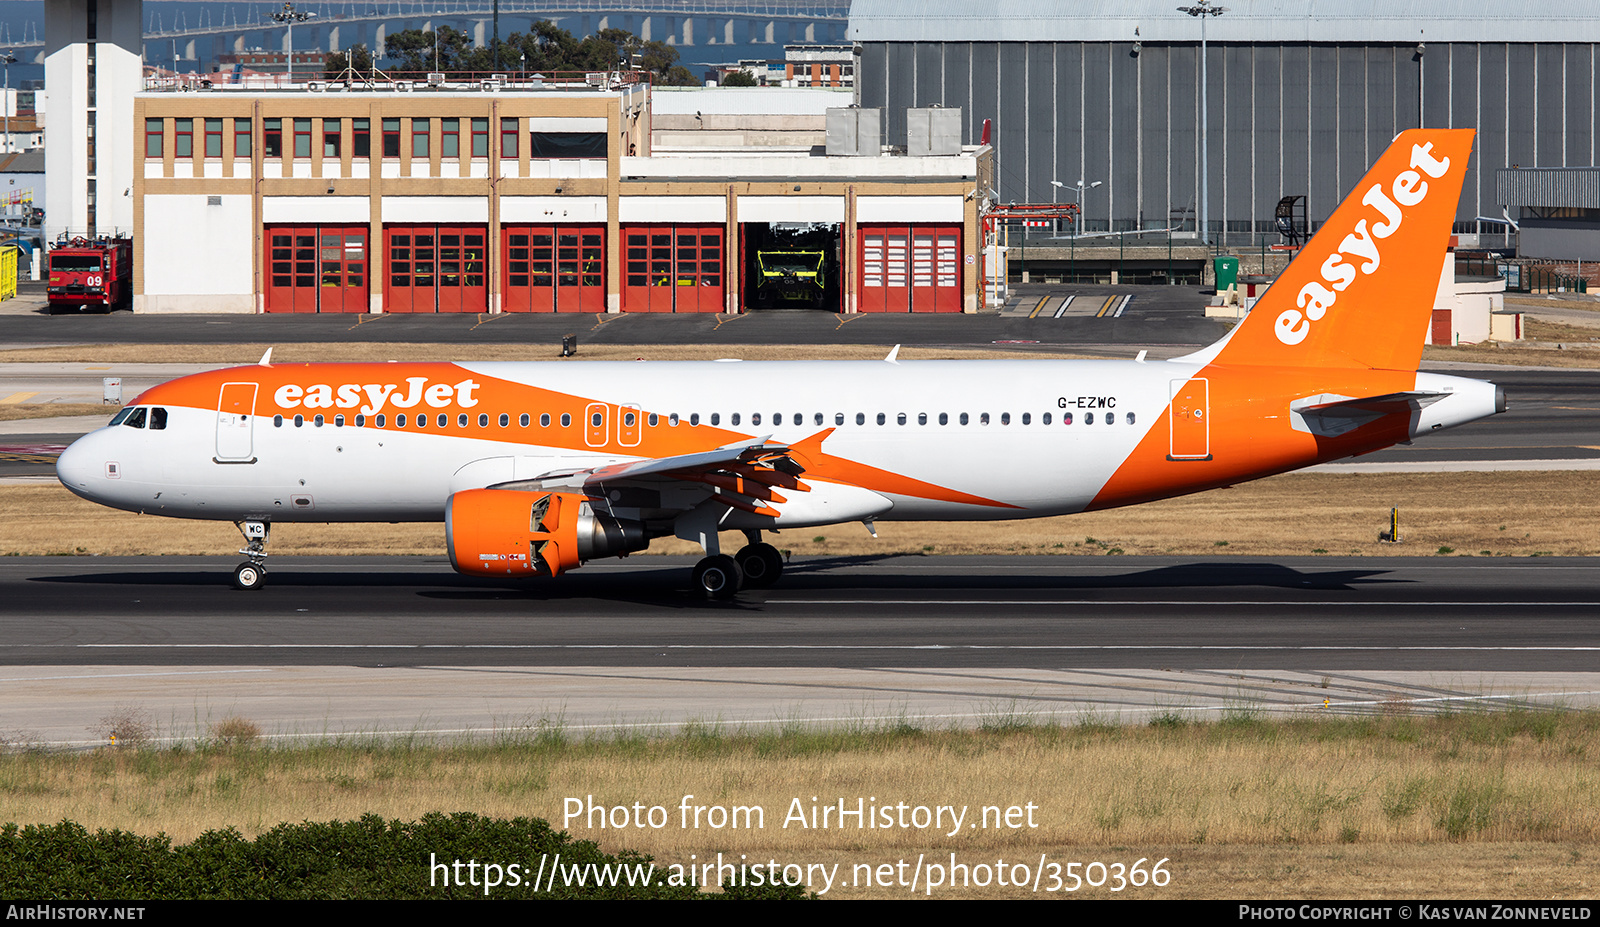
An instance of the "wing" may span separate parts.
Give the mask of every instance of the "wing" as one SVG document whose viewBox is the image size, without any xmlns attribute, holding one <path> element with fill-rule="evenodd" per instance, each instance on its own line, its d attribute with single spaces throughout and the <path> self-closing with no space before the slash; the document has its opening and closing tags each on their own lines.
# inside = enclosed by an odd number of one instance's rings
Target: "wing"
<svg viewBox="0 0 1600 927">
<path fill-rule="evenodd" d="M 657 519 L 688 511 L 709 500 L 728 508 L 771 517 L 779 515 L 777 506 L 787 500 L 782 491 L 809 492 L 810 488 L 798 478 L 804 471 L 791 446 L 770 443 L 764 438 L 731 444 L 708 451 L 543 474 L 533 479 L 497 484 L 489 488 L 576 492 L 607 501 L 612 508 L 637 509 L 645 519 Z M 832 428 L 801 443 L 820 442 Z"/>
</svg>

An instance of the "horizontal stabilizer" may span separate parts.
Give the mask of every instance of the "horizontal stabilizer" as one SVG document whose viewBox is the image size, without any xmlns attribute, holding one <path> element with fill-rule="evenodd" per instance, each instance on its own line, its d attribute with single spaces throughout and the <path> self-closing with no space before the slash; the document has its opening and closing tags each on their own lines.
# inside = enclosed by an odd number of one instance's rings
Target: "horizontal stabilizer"
<svg viewBox="0 0 1600 927">
<path fill-rule="evenodd" d="M 1413 415 L 1430 405 L 1449 396 L 1446 392 L 1420 391 L 1392 392 L 1376 396 L 1355 398 L 1325 394 L 1291 402 L 1291 423 L 1295 429 L 1326 437 L 1333 437 L 1346 433 L 1385 416 L 1396 414 Z"/>
</svg>

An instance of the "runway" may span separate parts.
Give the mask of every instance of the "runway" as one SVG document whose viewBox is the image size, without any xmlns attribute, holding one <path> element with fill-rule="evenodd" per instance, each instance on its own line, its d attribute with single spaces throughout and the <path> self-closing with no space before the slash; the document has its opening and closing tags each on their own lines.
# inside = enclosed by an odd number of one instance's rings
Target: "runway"
<svg viewBox="0 0 1600 927">
<path fill-rule="evenodd" d="M 273 563 L 269 587 L 251 595 L 227 588 L 227 558 L 7 558 L 0 566 L 3 596 L 0 731 L 28 731 L 51 743 L 82 743 L 88 724 L 114 702 L 137 702 L 195 735 L 210 720 L 237 712 L 280 734 L 418 732 L 446 735 L 555 724 L 576 729 L 675 726 L 692 721 L 745 725 L 879 722 L 894 718 L 977 725 L 999 717 L 1140 719 L 1159 712 L 1298 711 L 1370 712 L 1521 703 L 1595 705 L 1600 694 L 1600 559 L 1294 558 L 1264 562 L 1095 557 L 896 557 L 798 561 L 774 590 L 743 593 L 727 606 L 701 602 L 684 589 L 689 558 L 637 557 L 520 590 L 456 577 L 442 561 L 418 558 L 287 558 Z"/>
</svg>

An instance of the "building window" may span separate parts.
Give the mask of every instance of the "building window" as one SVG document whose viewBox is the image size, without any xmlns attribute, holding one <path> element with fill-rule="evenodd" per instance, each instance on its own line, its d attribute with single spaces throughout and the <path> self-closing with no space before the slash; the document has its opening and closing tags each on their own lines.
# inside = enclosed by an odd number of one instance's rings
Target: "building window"
<svg viewBox="0 0 1600 927">
<path fill-rule="evenodd" d="M 325 119 L 323 126 L 323 157 L 336 160 L 340 158 L 342 144 L 341 119 Z"/>
<path fill-rule="evenodd" d="M 412 149 L 411 156 L 415 159 L 425 159 L 429 157 L 429 142 L 430 118 L 414 118 L 411 120 L 412 126 Z"/>
<path fill-rule="evenodd" d="M 204 152 L 206 158 L 221 158 L 223 146 L 223 119 L 205 119 L 205 147 Z"/>
<path fill-rule="evenodd" d="M 443 118 L 441 122 L 441 157 L 449 159 L 460 158 L 459 138 L 460 131 L 458 118 Z M 424 156 L 427 149 L 424 147 Z"/>
<path fill-rule="evenodd" d="M 485 118 L 474 118 L 471 120 L 472 140 L 471 156 L 475 158 L 487 158 L 489 142 L 488 135 L 489 120 Z"/>
<path fill-rule="evenodd" d="M 277 118 L 264 119 L 263 144 L 263 153 L 265 157 L 277 158 L 282 156 L 282 120 Z"/>
<path fill-rule="evenodd" d="M 163 120 L 158 118 L 146 119 L 146 158 L 161 158 L 163 154 Z"/>
<path fill-rule="evenodd" d="M 175 133 L 174 156 L 178 158 L 192 158 L 193 152 L 193 119 L 175 119 Z"/>
<path fill-rule="evenodd" d="M 238 117 L 234 120 L 235 158 L 249 158 L 251 154 L 251 125 L 250 120 Z"/>
<path fill-rule="evenodd" d="M 502 159 L 518 159 L 518 138 L 519 130 L 517 118 L 503 118 L 501 132 L 501 151 L 500 155 Z"/>
<path fill-rule="evenodd" d="M 385 118 L 382 122 L 383 140 L 383 157 L 390 158 L 398 158 L 400 154 L 400 136 L 401 130 L 400 119 L 396 118 L 390 119 Z"/>
<path fill-rule="evenodd" d="M 607 157 L 607 133 L 547 132 L 531 132 L 530 137 L 530 157 L 537 159 L 582 159 L 597 158 L 602 159 Z"/>
<path fill-rule="evenodd" d="M 293 119 L 294 141 L 294 158 L 310 158 L 312 141 L 311 136 L 312 119 Z"/>
<path fill-rule="evenodd" d="M 357 159 L 370 159 L 370 121 L 366 119 L 353 119 L 352 124 L 352 156 Z"/>
</svg>

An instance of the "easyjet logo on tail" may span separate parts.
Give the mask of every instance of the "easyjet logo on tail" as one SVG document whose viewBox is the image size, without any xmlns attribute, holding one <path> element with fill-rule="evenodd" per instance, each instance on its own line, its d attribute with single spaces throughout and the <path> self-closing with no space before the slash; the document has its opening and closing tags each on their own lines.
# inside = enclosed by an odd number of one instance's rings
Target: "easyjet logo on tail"
<svg viewBox="0 0 1600 927">
<path fill-rule="evenodd" d="M 1391 236 L 1401 227 L 1408 209 L 1423 203 L 1430 186 L 1423 176 L 1437 180 L 1450 169 L 1450 157 L 1435 158 L 1432 143 L 1412 145 L 1408 169 L 1398 173 L 1388 185 L 1387 192 L 1383 183 L 1372 184 L 1360 201 L 1375 212 L 1376 216 L 1361 219 L 1339 244 L 1337 249 L 1323 260 L 1320 268 L 1321 282 L 1313 281 L 1303 285 L 1296 298 L 1297 308 L 1286 309 L 1275 318 L 1274 329 L 1277 339 L 1285 345 L 1298 345 L 1309 335 L 1314 324 L 1322 319 L 1336 305 L 1339 295 L 1360 275 L 1371 275 L 1382 265 L 1381 241 Z"/>
</svg>

